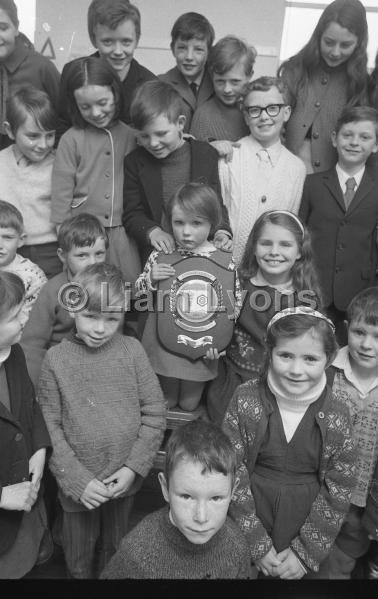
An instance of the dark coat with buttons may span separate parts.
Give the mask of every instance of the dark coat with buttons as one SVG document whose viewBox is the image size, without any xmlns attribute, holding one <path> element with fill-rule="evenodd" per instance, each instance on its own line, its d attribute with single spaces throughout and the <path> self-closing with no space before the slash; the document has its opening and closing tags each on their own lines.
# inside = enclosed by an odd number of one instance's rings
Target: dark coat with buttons
<svg viewBox="0 0 378 599">
<path fill-rule="evenodd" d="M 23 352 L 20 346 L 17 344 L 12 347 L 10 355 L 4 364 L 9 392 L 11 411 L 10 413 L 0 401 L 0 494 L 5 486 L 14 484 L 29 480 L 29 458 L 38 450 L 45 447 L 50 447 L 50 440 L 41 410 L 35 399 L 34 389 L 29 377 Z M 23 512 L 0 509 L 0 555 L 8 551 L 14 542 L 23 516 Z"/>
<path fill-rule="evenodd" d="M 325 172 L 308 175 L 305 181 L 299 215 L 310 231 L 313 250 L 324 297 L 324 306 L 329 306 L 333 303 L 340 311 L 345 311 L 352 298 L 361 290 L 374 284 L 377 261 L 376 228 L 378 221 L 378 187 L 373 172 L 366 168 L 360 184 L 350 205 L 346 211 L 342 190 L 340 186 L 335 168 Z"/>
</svg>

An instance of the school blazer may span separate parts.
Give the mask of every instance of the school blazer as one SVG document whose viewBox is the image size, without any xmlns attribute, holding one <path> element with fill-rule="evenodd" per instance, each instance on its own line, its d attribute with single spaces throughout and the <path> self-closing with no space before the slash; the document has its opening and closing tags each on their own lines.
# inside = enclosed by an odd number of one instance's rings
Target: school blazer
<svg viewBox="0 0 378 599">
<path fill-rule="evenodd" d="M 184 107 L 184 113 L 186 117 L 186 121 L 184 129 L 185 132 L 189 132 L 194 111 L 214 94 L 214 90 L 211 78 L 207 70 L 206 69 L 198 91 L 197 97 L 196 99 L 187 81 L 176 66 L 164 74 L 158 75 L 159 79 L 172 85 L 180 95 L 183 101 Z"/>
<path fill-rule="evenodd" d="M 34 389 L 27 370 L 24 354 L 20 346 L 17 344 L 12 347 L 10 355 L 4 364 L 8 385 L 12 413 L 10 413 L 0 401 L 0 494 L 5 486 L 29 480 L 29 458 L 42 447 L 51 448 L 50 438 L 39 406 L 35 399 Z M 22 518 L 24 512 L 0 509 L 0 555 L 8 551 L 15 541 Z"/>
<path fill-rule="evenodd" d="M 372 169 L 366 168 L 361 182 L 349 207 L 346 211 L 342 192 L 335 168 L 324 172 L 308 175 L 305 181 L 299 215 L 310 231 L 315 258 L 326 307 L 333 303 L 340 310 L 345 311 L 352 298 L 361 290 L 375 284 L 375 272 L 377 263 L 376 230 L 378 219 L 378 186 Z"/>
<path fill-rule="evenodd" d="M 128 154 L 124 161 L 124 171 L 123 222 L 126 232 L 134 238 L 138 244 L 142 259 L 146 259 L 152 248 L 147 238 L 148 231 L 154 227 L 160 226 L 162 216 L 163 200 L 163 193 L 160 161 L 143 148 L 139 147 Z M 222 201 L 218 171 L 218 155 L 212 146 L 206 142 L 189 139 L 191 154 L 191 181 L 201 181 L 213 187 L 217 193 L 222 206 L 222 222 L 220 228 L 231 232 L 227 210 Z"/>
</svg>

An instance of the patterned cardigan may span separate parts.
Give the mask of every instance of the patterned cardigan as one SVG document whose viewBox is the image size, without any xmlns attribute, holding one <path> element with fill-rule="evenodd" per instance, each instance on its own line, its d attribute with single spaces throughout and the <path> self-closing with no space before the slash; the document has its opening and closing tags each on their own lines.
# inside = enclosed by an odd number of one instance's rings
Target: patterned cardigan
<svg viewBox="0 0 378 599">
<path fill-rule="evenodd" d="M 354 470 L 355 452 L 352 437 L 352 427 L 348 411 L 338 396 L 327 387 L 324 392 L 325 396 L 323 407 L 315 417 L 321 432 L 323 446 L 319 474 L 320 490 L 304 523 L 297 537 L 292 540 L 290 547 L 311 570 L 318 571 L 320 562 L 324 560 L 331 548 L 339 531 L 350 504 L 351 491 L 354 485 Z M 250 546 L 251 556 L 254 561 L 261 559 L 272 548 L 272 541 L 256 513 L 256 508 L 250 485 L 250 479 L 268 424 L 269 416 L 273 410 L 272 402 L 273 396 L 264 381 L 251 380 L 237 388 L 229 405 L 223 423 L 223 428 L 230 438 L 237 455 L 237 484 L 230 507 L 230 515 L 239 525 L 246 535 Z"/>
</svg>

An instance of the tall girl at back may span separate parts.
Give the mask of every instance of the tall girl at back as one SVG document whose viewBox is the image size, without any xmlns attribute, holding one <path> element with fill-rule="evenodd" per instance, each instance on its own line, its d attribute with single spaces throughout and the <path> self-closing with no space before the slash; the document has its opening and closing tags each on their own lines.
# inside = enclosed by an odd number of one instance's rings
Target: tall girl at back
<svg viewBox="0 0 378 599">
<path fill-rule="evenodd" d="M 266 212 L 259 217 L 251 231 L 246 245 L 239 272 L 242 289 L 243 303 L 231 343 L 226 352 L 226 356 L 219 359 L 218 376 L 209 386 L 207 392 L 207 407 L 211 419 L 220 423 L 228 403 L 238 385 L 259 375 L 265 354 L 265 340 L 267 324 L 274 314 L 282 309 L 302 303 L 316 307 L 320 306 L 321 295 L 313 262 L 309 234 L 297 216 L 290 212 L 277 210 Z"/>
<path fill-rule="evenodd" d="M 93 214 L 100 220 L 107 232 L 109 239 L 109 248 L 108 261 L 121 269 L 125 281 L 134 283 L 140 271 L 140 260 L 134 241 L 127 237 L 121 222 L 123 206 L 123 162 L 125 155 L 135 148 L 135 137 L 131 128 L 119 120 L 122 92 L 119 76 L 106 61 L 93 57 L 79 59 L 72 67 L 68 84 L 68 106 L 74 125 L 62 136 L 57 149 L 52 178 L 52 221 L 59 226 L 68 216 L 74 216 L 82 212 Z"/>
<path fill-rule="evenodd" d="M 291 93 L 292 114 L 286 128 L 286 144 L 289 150 L 301 158 L 305 162 L 308 173 L 327 170 L 336 164 L 337 157 L 331 142 L 331 133 L 345 105 L 360 105 L 366 103 L 367 76 L 367 49 L 368 32 L 365 8 L 359 0 L 336 0 L 325 8 L 308 43 L 296 54 L 282 64 L 279 69 L 279 74 L 285 81 Z"/>
<path fill-rule="evenodd" d="M 337 345 L 332 322 L 320 313 L 302 306 L 277 312 L 268 325 L 267 344 L 269 353 L 265 376 L 259 380 L 249 381 L 237 388 L 226 413 L 223 428 L 230 438 L 237 454 L 237 489 L 230 507 L 230 514 L 245 532 L 250 546 L 252 559 L 263 575 L 285 579 L 298 579 L 304 577 L 327 577 L 327 560 L 350 503 L 351 492 L 354 485 L 354 446 L 351 435 L 352 427 L 342 390 L 335 392 L 327 386 L 325 370 L 335 357 Z"/>
<path fill-rule="evenodd" d="M 235 270 L 235 265 L 230 254 L 217 249 L 212 241 L 209 241 L 221 221 L 221 208 L 215 191 L 210 187 L 201 183 L 194 182 L 182 185 L 167 204 L 167 217 L 171 223 L 171 227 L 176 246 L 176 252 L 181 256 L 186 258 L 195 256 L 208 258 L 230 270 Z M 206 381 L 213 379 L 216 375 L 218 353 L 216 348 L 209 349 L 206 358 L 193 360 L 168 352 L 159 342 L 156 331 L 156 311 L 149 312 L 142 339 L 142 343 L 161 384 L 169 409 L 178 404 L 183 410 L 193 411 L 198 407 Z M 152 291 L 156 291 L 158 282 L 175 277 L 175 268 L 167 262 L 169 257 L 164 252 L 155 250 L 150 255 L 143 271 L 136 283 L 136 288 L 139 295 Z M 240 307 L 240 288 L 237 282 L 234 289 L 226 290 L 235 297 L 235 311 Z M 168 309 L 168 302 L 164 301 L 163 309 Z M 155 310 L 159 304 L 155 304 Z"/>
</svg>

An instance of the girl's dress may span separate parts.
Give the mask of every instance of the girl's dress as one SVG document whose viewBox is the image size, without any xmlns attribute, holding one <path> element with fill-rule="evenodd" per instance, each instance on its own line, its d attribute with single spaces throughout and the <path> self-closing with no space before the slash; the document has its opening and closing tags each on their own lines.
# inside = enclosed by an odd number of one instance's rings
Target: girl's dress
<svg viewBox="0 0 378 599">
<path fill-rule="evenodd" d="M 211 420 L 220 424 L 222 420 L 228 404 L 237 386 L 253 378 L 258 377 L 265 359 L 265 344 L 266 328 L 268 323 L 275 313 L 288 307 L 293 307 L 300 303 L 290 281 L 284 285 L 273 286 L 268 283 L 259 270 L 256 275 L 242 285 L 243 304 L 236 325 L 232 341 L 226 352 L 226 356 L 220 358 L 217 377 L 207 388 L 207 408 Z"/>
<path fill-rule="evenodd" d="M 166 350 L 159 342 L 157 335 L 157 315 L 155 310 L 149 312 L 142 338 L 142 344 L 148 356 L 154 371 L 159 375 L 191 381 L 205 381 L 210 380 L 216 377 L 218 365 L 218 360 L 213 360 L 199 359 L 194 362 L 184 357 L 173 354 Z M 153 251 L 148 259 L 143 272 L 136 282 L 137 295 L 146 294 L 157 289 L 151 284 L 151 274 L 152 266 L 158 261 L 158 257 L 163 255 L 161 252 Z M 194 251 L 189 251 L 179 246 L 176 247 L 177 252 L 184 258 L 196 256 L 211 258 L 214 253 L 219 251 L 212 243 L 206 242 Z M 240 288 L 238 282 L 236 282 L 235 297 L 235 313 L 240 307 Z M 235 270 L 235 265 L 230 254 L 229 270 Z"/>
<path fill-rule="evenodd" d="M 125 281 L 133 285 L 141 270 L 139 254 L 135 242 L 126 235 L 122 222 L 123 204 L 123 185 L 124 177 L 123 164 L 125 155 L 136 147 L 135 135 L 131 128 L 120 120 L 107 129 L 101 129 L 89 125 L 82 129 L 72 127 L 62 137 L 57 148 L 52 177 L 52 221 L 59 225 L 68 217 L 83 213 L 90 213 L 97 217 L 106 229 L 109 240 L 108 261 L 121 269 Z"/>
</svg>

